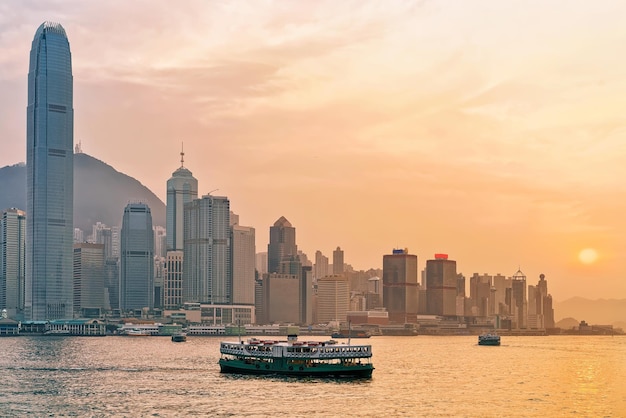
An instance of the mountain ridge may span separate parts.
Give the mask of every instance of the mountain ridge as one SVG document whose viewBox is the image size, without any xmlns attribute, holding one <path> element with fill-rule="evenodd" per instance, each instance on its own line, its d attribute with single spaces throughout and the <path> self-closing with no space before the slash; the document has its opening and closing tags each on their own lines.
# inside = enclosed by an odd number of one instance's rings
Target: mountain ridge
<svg viewBox="0 0 626 418">
<path fill-rule="evenodd" d="M 113 167 L 94 157 L 84 153 L 75 153 L 74 158 L 74 228 L 80 228 L 87 235 L 91 232 L 92 226 L 98 222 L 102 222 L 109 226 L 120 226 L 122 220 L 124 207 L 130 202 L 139 201 L 145 202 L 150 207 L 154 226 L 165 226 L 165 204 L 149 189 L 136 179 L 118 171 Z M 0 168 L 0 211 L 14 207 L 26 211 L 26 166 L 23 162 Z"/>
</svg>

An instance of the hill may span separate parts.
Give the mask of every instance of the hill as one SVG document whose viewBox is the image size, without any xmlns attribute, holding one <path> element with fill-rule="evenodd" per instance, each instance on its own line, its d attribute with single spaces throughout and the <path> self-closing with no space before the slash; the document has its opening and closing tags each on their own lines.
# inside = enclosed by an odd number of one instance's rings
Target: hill
<svg viewBox="0 0 626 418">
<path fill-rule="evenodd" d="M 626 299 L 602 299 L 592 300 L 579 297 L 574 297 L 561 302 L 554 303 L 555 319 L 558 320 L 564 318 L 575 318 L 578 322 L 583 320 L 592 325 L 614 325 L 620 322 L 626 322 Z"/>
<path fill-rule="evenodd" d="M 154 226 L 165 226 L 165 205 L 156 195 L 137 180 L 125 174 L 119 172 L 105 163 L 87 154 L 79 153 L 74 155 L 74 226 L 83 230 L 87 236 L 91 231 L 92 225 L 98 222 L 102 222 L 110 226 L 121 225 L 124 207 L 131 201 L 141 201 L 147 203 L 151 210 Z M 0 168 L 0 211 L 13 206 L 26 211 L 26 167 L 24 163 Z"/>
</svg>

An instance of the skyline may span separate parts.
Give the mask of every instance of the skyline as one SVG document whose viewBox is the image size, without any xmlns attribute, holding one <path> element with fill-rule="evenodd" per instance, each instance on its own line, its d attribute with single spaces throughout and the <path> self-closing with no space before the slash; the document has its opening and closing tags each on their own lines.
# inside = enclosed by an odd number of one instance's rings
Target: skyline
<svg viewBox="0 0 626 418">
<path fill-rule="evenodd" d="M 626 285 L 621 278 L 626 264 L 619 256 L 626 251 L 622 178 L 626 172 L 622 106 L 626 92 L 625 63 L 616 52 L 626 38 L 620 19 L 626 6 L 618 2 L 587 4 L 524 2 L 455 4 L 435 1 L 376 3 L 220 3 L 190 2 L 173 10 L 166 2 L 106 3 L 0 4 L 0 136 L 3 140 L 0 167 L 26 160 L 26 97 L 29 48 L 33 31 L 44 21 L 59 21 L 70 37 L 74 78 L 75 140 L 88 153 L 142 182 L 166 202 L 166 181 L 178 167 L 182 142 L 185 150 L 185 165 L 198 180 L 199 197 L 215 189 L 230 200 L 243 225 L 255 227 L 258 252 L 269 244 L 269 227 L 283 215 L 296 227 L 298 245 L 312 260 L 317 249 L 329 257 L 338 245 L 345 251 L 345 261 L 359 270 L 382 266 L 382 257 L 394 248 L 406 248 L 417 257 L 420 272 L 435 253 L 448 253 L 466 277 L 479 273 L 512 275 L 520 266 L 532 284 L 544 272 L 556 301 L 583 295 L 594 298 L 626 298 Z"/>
</svg>

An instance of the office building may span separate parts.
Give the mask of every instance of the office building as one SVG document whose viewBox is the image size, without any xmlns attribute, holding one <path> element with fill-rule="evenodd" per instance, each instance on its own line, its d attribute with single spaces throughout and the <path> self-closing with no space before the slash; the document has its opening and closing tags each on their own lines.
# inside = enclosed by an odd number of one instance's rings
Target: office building
<svg viewBox="0 0 626 418">
<path fill-rule="evenodd" d="M 417 270 L 417 256 L 409 254 L 407 249 L 394 249 L 390 255 L 384 255 L 383 260 L 383 275 L 382 279 L 383 285 L 383 305 L 388 311 L 390 322 L 402 324 L 416 321 L 418 310 L 418 294 L 419 288 Z"/>
<path fill-rule="evenodd" d="M 328 257 L 324 256 L 321 251 L 317 250 L 315 254 L 314 276 L 316 280 L 329 275 L 329 262 Z"/>
<path fill-rule="evenodd" d="M 296 242 L 296 233 L 295 229 L 287 219 L 283 216 L 281 216 L 270 229 L 270 238 L 268 246 L 268 273 L 275 273 L 279 272 L 280 264 L 283 258 L 290 256 L 296 256 L 298 253 Z"/>
<path fill-rule="evenodd" d="M 449 260 L 447 254 L 435 254 L 435 260 L 427 260 L 426 267 L 427 295 L 427 313 L 431 315 L 450 316 L 457 316 L 456 302 L 457 290 L 457 282 L 456 261 Z"/>
<path fill-rule="evenodd" d="M 208 194 L 185 205 L 183 279 L 183 296 L 184 302 L 193 302 L 213 304 L 232 304 L 232 279 L 230 223 L 230 204 L 227 197 L 215 196 Z"/>
<path fill-rule="evenodd" d="M 122 224 L 121 235 L 120 278 L 120 310 L 134 310 L 154 307 L 154 239 L 152 219 L 150 208 L 145 203 L 130 203 L 125 207 Z"/>
<path fill-rule="evenodd" d="M 164 285 L 164 309 L 177 309 L 183 306 L 183 251 L 168 251 L 166 258 L 166 279 Z"/>
<path fill-rule="evenodd" d="M 333 274 L 335 275 L 339 275 L 344 273 L 344 253 L 339 246 L 333 252 Z"/>
<path fill-rule="evenodd" d="M 105 299 L 105 265 L 104 244 L 80 243 L 74 245 L 73 256 L 73 303 L 76 316 L 81 317 L 84 309 L 91 309 L 102 310 L 106 308 Z"/>
<path fill-rule="evenodd" d="M 350 293 L 349 284 L 347 278 L 342 275 L 333 275 L 320 278 L 317 282 L 317 322 L 322 323 L 328 323 L 332 321 L 343 322 L 347 322 L 347 312 L 350 311 Z"/>
<path fill-rule="evenodd" d="M 232 263 L 232 303 L 239 305 L 254 305 L 255 287 L 255 261 L 256 256 L 255 237 L 255 228 L 237 225 L 231 226 L 231 247 L 232 253 L 231 257 Z"/>
<path fill-rule="evenodd" d="M 4 211 L 0 220 L 0 309 L 6 309 L 8 317 L 16 319 L 22 319 L 24 307 L 25 289 L 25 256 L 26 246 L 25 242 L 26 228 L 26 213 L 18 209 L 12 208 Z"/>
<path fill-rule="evenodd" d="M 28 79 L 27 128 L 27 208 L 25 303 L 26 320 L 49 320 L 73 318 L 73 172 L 73 80 L 70 48 L 65 29 L 58 23 L 43 22 L 36 31 L 31 50 Z"/>
<path fill-rule="evenodd" d="M 511 278 L 511 295 L 509 308 L 509 312 L 512 318 L 512 326 L 517 329 L 523 329 L 527 328 L 527 294 L 526 275 L 519 269 Z"/>
<path fill-rule="evenodd" d="M 172 173 L 172 177 L 167 182 L 166 217 L 166 234 L 167 250 L 180 251 L 184 250 L 184 206 L 198 198 L 198 181 L 193 176 L 191 171 L 184 167 L 184 152 L 181 150 L 181 165 L 177 170 Z"/>
</svg>

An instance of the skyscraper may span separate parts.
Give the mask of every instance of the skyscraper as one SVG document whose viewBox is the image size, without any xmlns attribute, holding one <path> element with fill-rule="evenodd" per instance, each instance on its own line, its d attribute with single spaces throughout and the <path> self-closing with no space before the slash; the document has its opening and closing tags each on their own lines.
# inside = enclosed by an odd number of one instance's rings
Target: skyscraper
<svg viewBox="0 0 626 418">
<path fill-rule="evenodd" d="M 317 250 L 315 254 L 315 262 L 314 269 L 315 273 L 314 275 L 317 280 L 328 275 L 329 264 L 328 261 L 328 257 L 324 256 L 321 251 Z"/>
<path fill-rule="evenodd" d="M 333 274 L 338 275 L 342 274 L 344 271 L 344 253 L 339 246 L 333 252 Z"/>
<path fill-rule="evenodd" d="M 25 241 L 26 219 L 24 211 L 12 208 L 3 212 L 0 221 L 0 309 L 6 309 L 9 316 L 15 318 L 19 317 L 23 314 L 24 304 L 25 262 Z"/>
<path fill-rule="evenodd" d="M 232 304 L 253 305 L 255 294 L 255 228 L 237 225 L 231 226 L 232 276 Z"/>
<path fill-rule="evenodd" d="M 184 302 L 195 302 L 217 304 L 232 304 L 232 288 L 230 226 L 230 203 L 227 197 L 213 196 L 208 194 L 185 205 L 185 217 L 183 275 L 183 294 Z"/>
<path fill-rule="evenodd" d="M 449 260 L 447 254 L 435 254 L 435 260 L 427 260 L 426 266 L 427 296 L 427 313 L 432 315 L 451 316 L 456 316 L 457 312 L 456 307 L 457 283 L 456 261 Z"/>
<path fill-rule="evenodd" d="M 27 319 L 37 320 L 71 318 L 73 309 L 73 95 L 73 79 L 69 44 L 64 28 L 58 23 L 43 22 L 37 30 L 32 45 L 28 78 L 27 130 L 27 212 L 25 303 L 25 314 Z"/>
<path fill-rule="evenodd" d="M 279 272 L 281 262 L 285 257 L 298 255 L 296 240 L 296 233 L 295 229 L 287 219 L 283 216 L 281 216 L 270 229 L 270 238 L 268 246 L 268 273 L 275 273 Z"/>
<path fill-rule="evenodd" d="M 145 307 L 152 308 L 154 293 L 154 238 L 151 211 L 149 207 L 143 203 L 130 203 L 125 207 L 122 224 L 121 235 L 120 278 L 120 309 L 125 310 L 141 309 Z"/>
<path fill-rule="evenodd" d="M 172 177 L 167 182 L 166 221 L 166 230 L 167 250 L 182 251 L 184 244 L 184 205 L 197 198 L 198 182 L 193 176 L 191 171 L 184 167 L 184 152 L 181 151 L 181 167 L 172 173 Z"/>
<path fill-rule="evenodd" d="M 75 311 L 80 318 L 81 310 L 85 308 L 94 308 L 105 309 L 105 248 L 104 244 L 80 243 L 74 245 L 74 251 L 73 255 L 74 269 L 73 273 L 74 287 L 73 302 Z"/>
<path fill-rule="evenodd" d="M 389 320 L 398 323 L 415 322 L 418 311 L 418 298 L 419 288 L 417 274 L 417 256 L 409 254 L 407 249 L 394 249 L 390 255 L 384 255 L 383 260 L 383 305 L 387 310 L 389 314 Z"/>
</svg>

